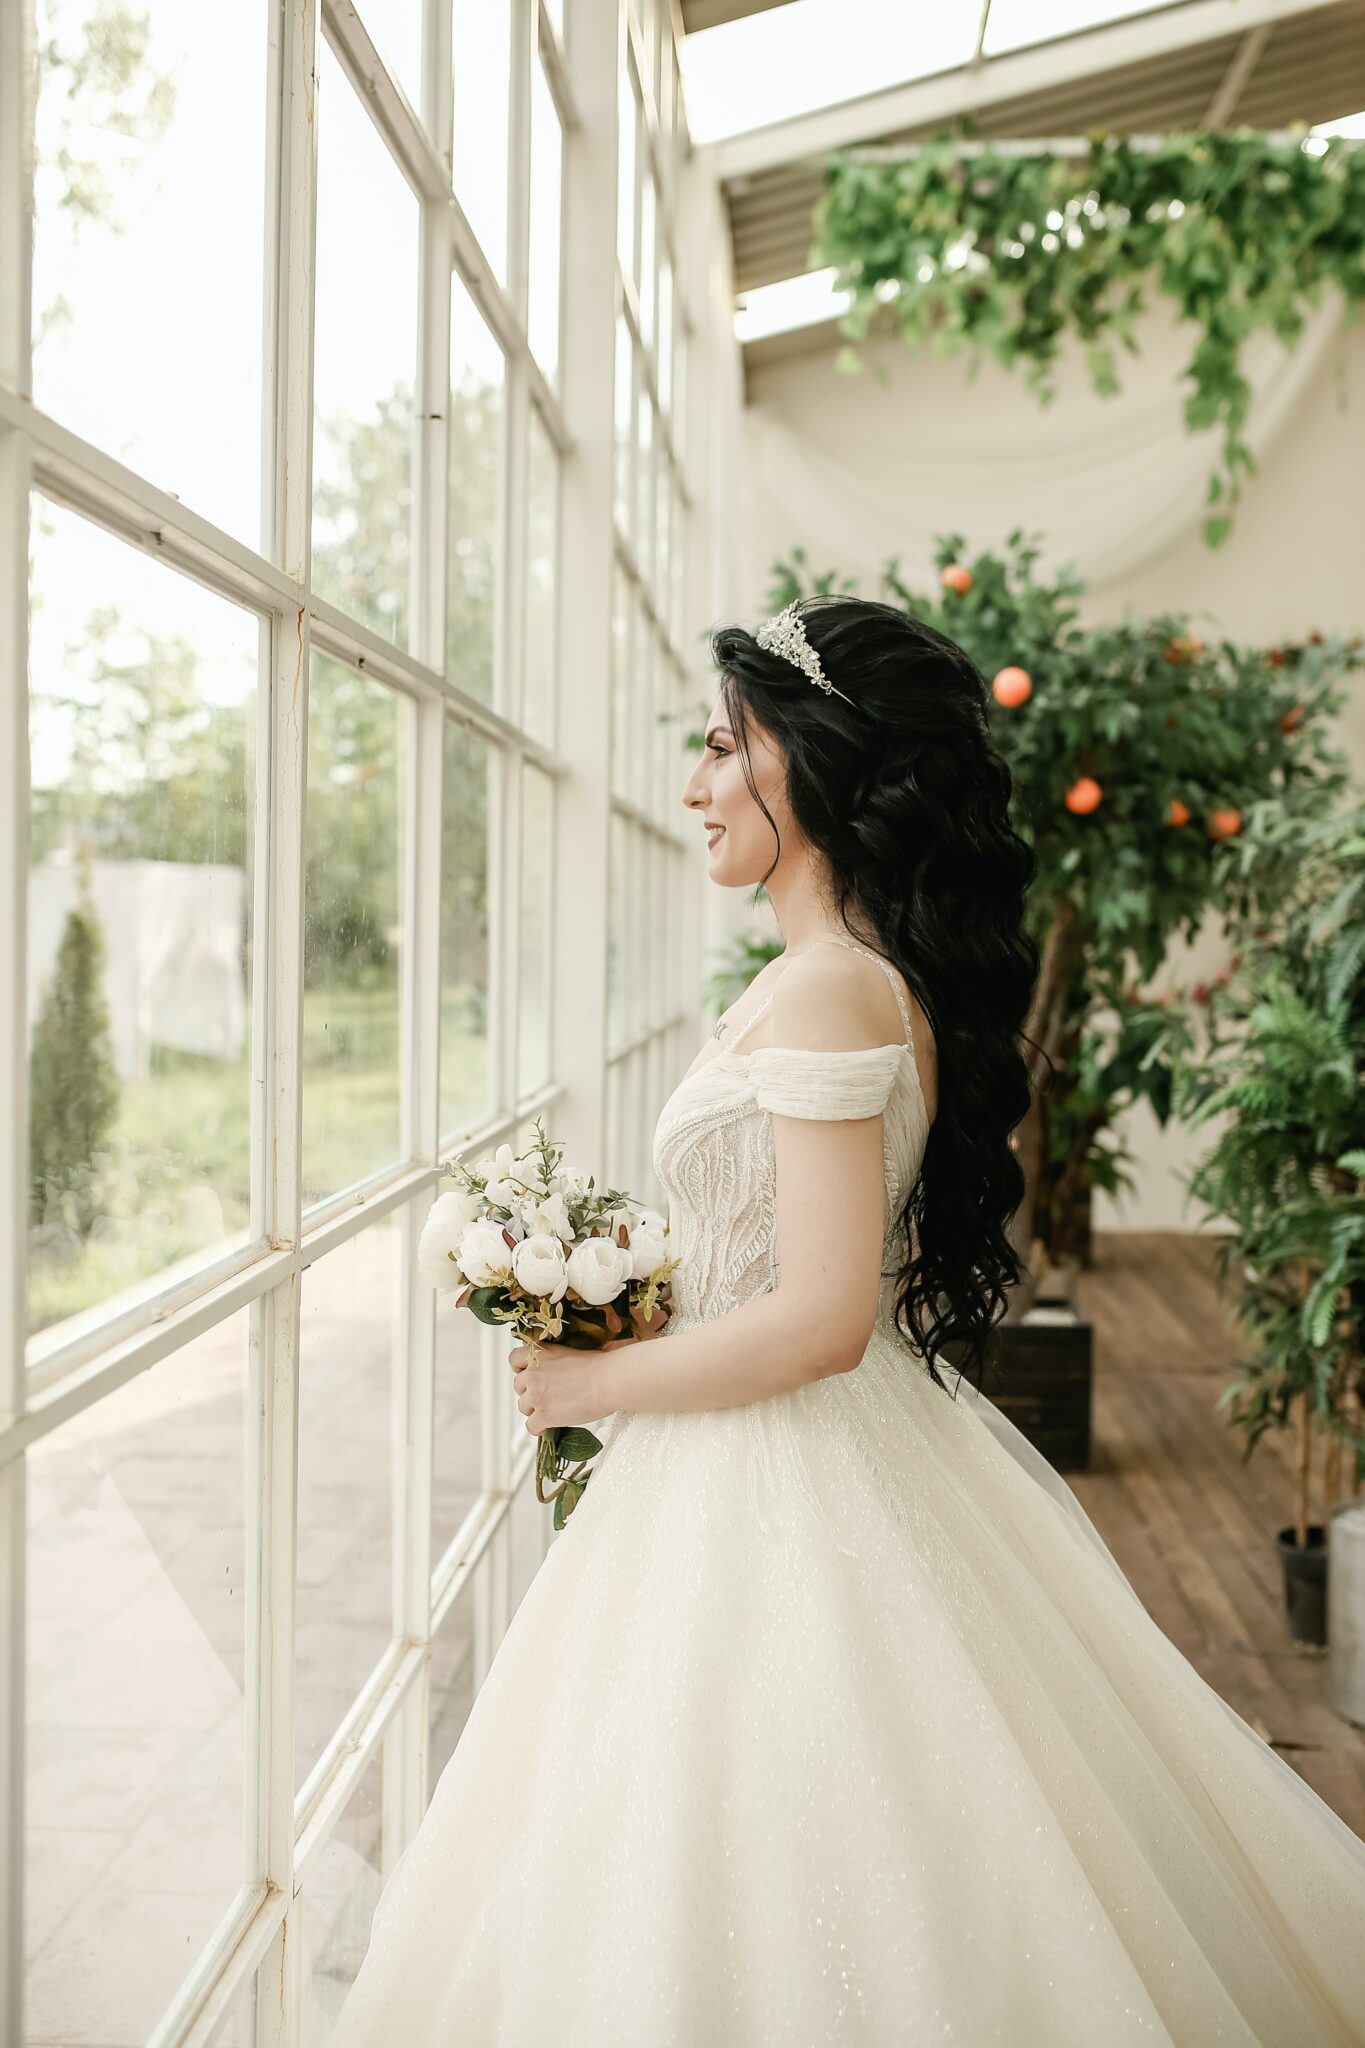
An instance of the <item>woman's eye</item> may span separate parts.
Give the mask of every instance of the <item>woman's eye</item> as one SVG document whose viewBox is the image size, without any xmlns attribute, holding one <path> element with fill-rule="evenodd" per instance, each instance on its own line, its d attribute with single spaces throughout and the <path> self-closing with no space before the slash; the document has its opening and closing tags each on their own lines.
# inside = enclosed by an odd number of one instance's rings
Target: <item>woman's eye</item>
<svg viewBox="0 0 1365 2048">
<path fill-rule="evenodd" d="M 715 743 L 711 743 L 711 749 L 717 757 L 724 757 L 728 754 L 728 750 L 721 747 Z"/>
</svg>

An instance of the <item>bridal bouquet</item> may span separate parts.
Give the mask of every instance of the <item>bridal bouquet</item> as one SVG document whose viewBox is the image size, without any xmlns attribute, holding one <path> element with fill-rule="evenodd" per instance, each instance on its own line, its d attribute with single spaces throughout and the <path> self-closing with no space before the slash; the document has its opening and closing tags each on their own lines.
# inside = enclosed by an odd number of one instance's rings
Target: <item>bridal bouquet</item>
<svg viewBox="0 0 1365 2048">
<path fill-rule="evenodd" d="M 560 1171 L 563 1148 L 549 1143 L 537 1118 L 537 1143 L 518 1157 L 506 1143 L 470 1168 L 457 1160 L 446 1163 L 458 1186 L 434 1200 L 418 1245 L 419 1271 L 440 1291 L 458 1291 L 458 1302 L 489 1325 L 505 1325 L 530 1348 L 533 1362 L 540 1341 L 593 1351 L 613 1343 L 655 1336 L 671 1310 L 670 1276 L 679 1262 L 667 1252 L 668 1222 L 657 1212 L 634 1203 L 621 1189 L 596 1190 L 594 1177 Z M 535 1492 L 542 1503 L 555 1502 L 554 1527 L 561 1529 L 591 1477 L 586 1464 L 603 1446 L 586 1426 L 545 1428 L 538 1437 Z M 548 1494 L 542 1487 L 547 1478 L 561 1482 Z"/>
</svg>

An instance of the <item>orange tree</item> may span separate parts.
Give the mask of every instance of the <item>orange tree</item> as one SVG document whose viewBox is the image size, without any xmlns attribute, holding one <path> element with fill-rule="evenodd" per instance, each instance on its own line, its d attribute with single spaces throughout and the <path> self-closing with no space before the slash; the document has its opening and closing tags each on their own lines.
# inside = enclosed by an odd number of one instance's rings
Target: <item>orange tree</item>
<svg viewBox="0 0 1365 2048">
<path fill-rule="evenodd" d="M 880 595 L 942 630 L 964 647 L 988 680 L 992 732 L 1012 771 L 1019 824 L 1038 856 L 1028 913 L 1042 962 L 1027 1034 L 1034 1081 L 1032 1110 L 1014 1136 L 1030 1188 L 1015 1225 L 1016 1240 L 1036 1272 L 1040 1258 L 1087 1257 L 1090 1190 L 1132 1188 L 1131 1156 L 1114 1124 L 1123 1108 L 1144 1097 L 1162 1124 L 1171 1115 L 1174 1072 L 1165 1047 L 1170 996 L 1139 993 L 1159 973 L 1174 934 L 1194 937 L 1210 909 L 1232 930 L 1270 925 L 1290 879 L 1278 863 L 1231 858 L 1245 823 L 1264 805 L 1311 817 L 1329 810 L 1346 781 L 1345 757 L 1328 741 L 1327 722 L 1343 701 L 1338 679 L 1359 660 L 1358 647 L 1316 635 L 1304 645 L 1259 651 L 1201 637 L 1176 613 L 1088 628 L 1077 622 L 1081 582 L 1070 572 L 1040 575 L 1037 546 L 1016 531 L 1002 553 L 970 552 L 960 535 L 937 544 L 935 589 L 919 594 L 905 585 L 893 560 L 884 567 Z M 770 610 L 816 589 L 854 591 L 852 579 L 811 575 L 803 550 L 775 564 Z"/>
</svg>

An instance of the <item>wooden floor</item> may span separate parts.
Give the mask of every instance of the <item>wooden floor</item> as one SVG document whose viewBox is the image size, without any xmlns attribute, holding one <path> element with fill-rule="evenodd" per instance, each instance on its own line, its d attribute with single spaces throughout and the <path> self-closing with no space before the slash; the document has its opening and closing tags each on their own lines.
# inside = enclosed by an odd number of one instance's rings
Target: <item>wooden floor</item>
<svg viewBox="0 0 1365 2048">
<path fill-rule="evenodd" d="M 1093 1447 L 1090 1468 L 1065 1475 L 1155 1620 L 1212 1686 L 1281 1753 L 1360 1836 L 1365 1837 L 1365 1732 L 1344 1720 L 1326 1701 L 1326 1650 L 1296 1644 L 1288 1632 L 1275 1536 L 1294 1517 L 1290 1446 L 1272 1429 L 1243 1463 L 1244 1438 L 1213 1405 L 1230 1378 L 1239 1338 L 1213 1282 L 1213 1238 L 1196 1233 L 1100 1233 L 1095 1236 L 1094 1265 L 1082 1274 L 1077 1303 L 1094 1325 Z"/>
</svg>

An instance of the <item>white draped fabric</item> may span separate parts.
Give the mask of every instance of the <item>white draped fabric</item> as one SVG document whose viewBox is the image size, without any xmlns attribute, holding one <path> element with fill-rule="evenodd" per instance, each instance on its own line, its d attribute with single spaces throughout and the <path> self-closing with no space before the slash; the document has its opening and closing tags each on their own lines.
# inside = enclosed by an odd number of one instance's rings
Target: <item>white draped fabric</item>
<svg viewBox="0 0 1365 2048">
<path fill-rule="evenodd" d="M 1041 536 L 1046 564 L 1073 563 L 1089 586 L 1130 575 L 1188 531 L 1199 546 L 1207 481 L 1221 448 L 1221 430 L 1191 434 L 1182 420 L 1188 381 L 1180 376 L 1199 334 L 1159 300 L 1140 327 L 1141 355 L 1117 351 L 1121 393 L 1106 400 L 1093 391 L 1079 344 L 1067 342 L 1057 369 L 1058 396 L 1046 407 L 1027 388 L 1024 375 L 987 362 L 973 376 L 969 358 L 908 352 L 897 336 L 863 345 L 864 369 L 853 375 L 836 372 L 831 351 L 755 366 L 745 418 L 750 533 L 760 537 L 759 594 L 774 550 L 804 543 L 812 570 L 858 574 L 863 595 L 871 595 L 883 561 L 896 554 L 911 586 L 929 588 L 936 535 L 961 532 L 975 549 L 1000 545 L 1017 525 Z M 1243 435 L 1258 462 L 1286 430 L 1343 326 L 1342 300 L 1333 292 L 1309 318 L 1293 350 L 1260 333 L 1244 347 L 1244 368 L 1253 396 Z M 873 374 L 873 362 L 886 365 L 886 385 Z"/>
</svg>

